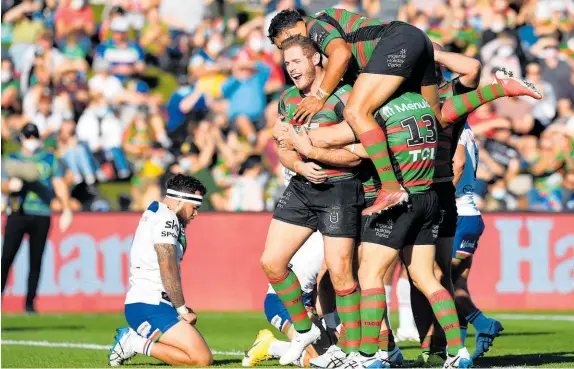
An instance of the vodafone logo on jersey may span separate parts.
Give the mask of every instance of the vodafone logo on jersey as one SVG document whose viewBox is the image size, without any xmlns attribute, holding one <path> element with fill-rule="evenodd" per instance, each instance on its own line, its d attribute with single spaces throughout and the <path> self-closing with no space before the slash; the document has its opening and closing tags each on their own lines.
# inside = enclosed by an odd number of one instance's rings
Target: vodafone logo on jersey
<svg viewBox="0 0 574 369">
<path fill-rule="evenodd" d="M 486 214 L 484 218 L 486 229 L 478 245 L 470 278 L 470 288 L 475 303 L 485 310 L 561 310 L 572 309 L 574 302 L 574 214 Z M 38 294 L 37 307 L 40 312 L 122 312 L 126 292 L 129 287 L 129 250 L 140 215 L 128 213 L 86 213 L 75 215 L 71 229 L 63 235 L 53 226 L 46 249 Z M 259 261 L 271 217 L 270 213 L 203 213 L 187 227 L 188 251 L 182 262 L 182 278 L 186 303 L 198 310 L 243 311 L 261 311 L 268 283 L 261 270 Z M 22 311 L 27 283 L 28 261 L 28 248 L 26 240 L 13 266 L 2 304 L 2 312 Z"/>
</svg>

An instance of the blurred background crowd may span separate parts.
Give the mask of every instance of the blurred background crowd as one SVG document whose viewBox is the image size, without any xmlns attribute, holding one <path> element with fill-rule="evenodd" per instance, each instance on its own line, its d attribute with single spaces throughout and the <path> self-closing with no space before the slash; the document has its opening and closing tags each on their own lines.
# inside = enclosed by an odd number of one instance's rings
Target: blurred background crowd
<svg viewBox="0 0 574 369">
<path fill-rule="evenodd" d="M 295 7 L 308 14 L 330 7 L 340 7 L 388 21 L 397 19 L 414 24 L 447 49 L 477 58 L 483 63 L 482 84 L 492 83 L 496 68 L 504 67 L 535 83 L 545 96 L 539 101 L 529 98 L 505 98 L 486 105 L 468 117 L 481 145 L 477 190 L 481 206 L 486 210 L 517 210 L 562 211 L 574 209 L 574 0 L 270 0 L 252 1 L 180 0 L 2 0 L 2 120 L 1 129 L 3 154 L 19 149 L 22 128 L 29 123 L 36 124 L 43 147 L 56 153 L 65 167 L 76 211 L 144 210 L 150 201 L 160 198 L 164 181 L 172 173 L 188 173 L 197 176 L 210 189 L 206 208 L 222 211 L 271 211 L 283 190 L 283 171 L 270 133 L 277 117 L 277 101 L 282 91 L 291 84 L 283 68 L 281 55 L 265 36 L 272 17 L 282 9 Z"/>
</svg>

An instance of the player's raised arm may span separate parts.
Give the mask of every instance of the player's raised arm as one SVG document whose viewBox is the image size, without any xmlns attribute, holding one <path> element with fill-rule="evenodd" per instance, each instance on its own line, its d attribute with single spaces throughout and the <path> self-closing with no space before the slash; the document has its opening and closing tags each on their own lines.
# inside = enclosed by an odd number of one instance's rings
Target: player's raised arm
<svg viewBox="0 0 574 369">
<path fill-rule="evenodd" d="M 479 84 L 482 65 L 478 60 L 461 54 L 444 51 L 440 45 L 433 43 L 434 50 L 435 62 L 439 63 L 453 72 L 459 75 L 459 80 L 462 85 L 468 88 L 476 88 Z"/>
</svg>

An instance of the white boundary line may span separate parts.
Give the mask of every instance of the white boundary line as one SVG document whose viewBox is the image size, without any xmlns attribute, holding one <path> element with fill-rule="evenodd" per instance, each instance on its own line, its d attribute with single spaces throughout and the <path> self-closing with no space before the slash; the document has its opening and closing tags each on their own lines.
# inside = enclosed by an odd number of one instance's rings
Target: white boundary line
<svg viewBox="0 0 574 369">
<path fill-rule="evenodd" d="M 79 349 L 105 350 L 109 350 L 111 347 L 111 345 L 104 345 L 89 343 L 82 343 L 60 342 L 39 341 L 21 340 L 1 340 L 0 344 L 5 345 L 37 346 L 46 347 L 76 348 Z M 217 355 L 238 356 L 243 356 L 245 353 L 238 351 L 212 351 L 212 353 Z"/>
<path fill-rule="evenodd" d="M 517 320 L 542 320 L 565 321 L 570 321 L 574 322 L 574 315 L 549 315 L 527 314 L 492 314 L 494 315 L 486 314 L 498 319 Z"/>
</svg>

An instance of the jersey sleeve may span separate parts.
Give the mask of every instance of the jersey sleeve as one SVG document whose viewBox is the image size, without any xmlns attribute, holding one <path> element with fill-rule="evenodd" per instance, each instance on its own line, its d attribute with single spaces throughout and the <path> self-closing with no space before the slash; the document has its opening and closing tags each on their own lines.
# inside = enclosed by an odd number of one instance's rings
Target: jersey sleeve
<svg viewBox="0 0 574 369">
<path fill-rule="evenodd" d="M 458 142 L 458 146 L 459 145 L 467 146 L 468 142 L 468 132 L 465 128 L 459 138 Z"/>
<path fill-rule="evenodd" d="M 281 95 L 279 100 L 278 107 L 278 113 L 281 117 L 282 116 L 286 117 L 286 109 L 285 100 L 287 93 L 288 90 L 285 90 Z"/>
<path fill-rule="evenodd" d="M 177 245 L 179 232 L 179 223 L 176 217 L 164 215 L 159 214 L 158 219 L 155 224 L 152 232 L 153 244 L 168 244 Z"/>
<path fill-rule="evenodd" d="M 313 40 L 320 46 L 321 50 L 324 54 L 327 47 L 330 42 L 335 39 L 344 39 L 344 36 L 332 25 L 324 21 L 319 20 L 316 18 L 311 18 L 307 25 L 308 36 Z"/>
<path fill-rule="evenodd" d="M 475 88 L 469 87 L 466 86 L 461 83 L 460 78 L 461 77 L 457 77 L 452 80 L 452 85 L 453 95 L 455 96 L 459 95 L 475 90 Z"/>
</svg>

